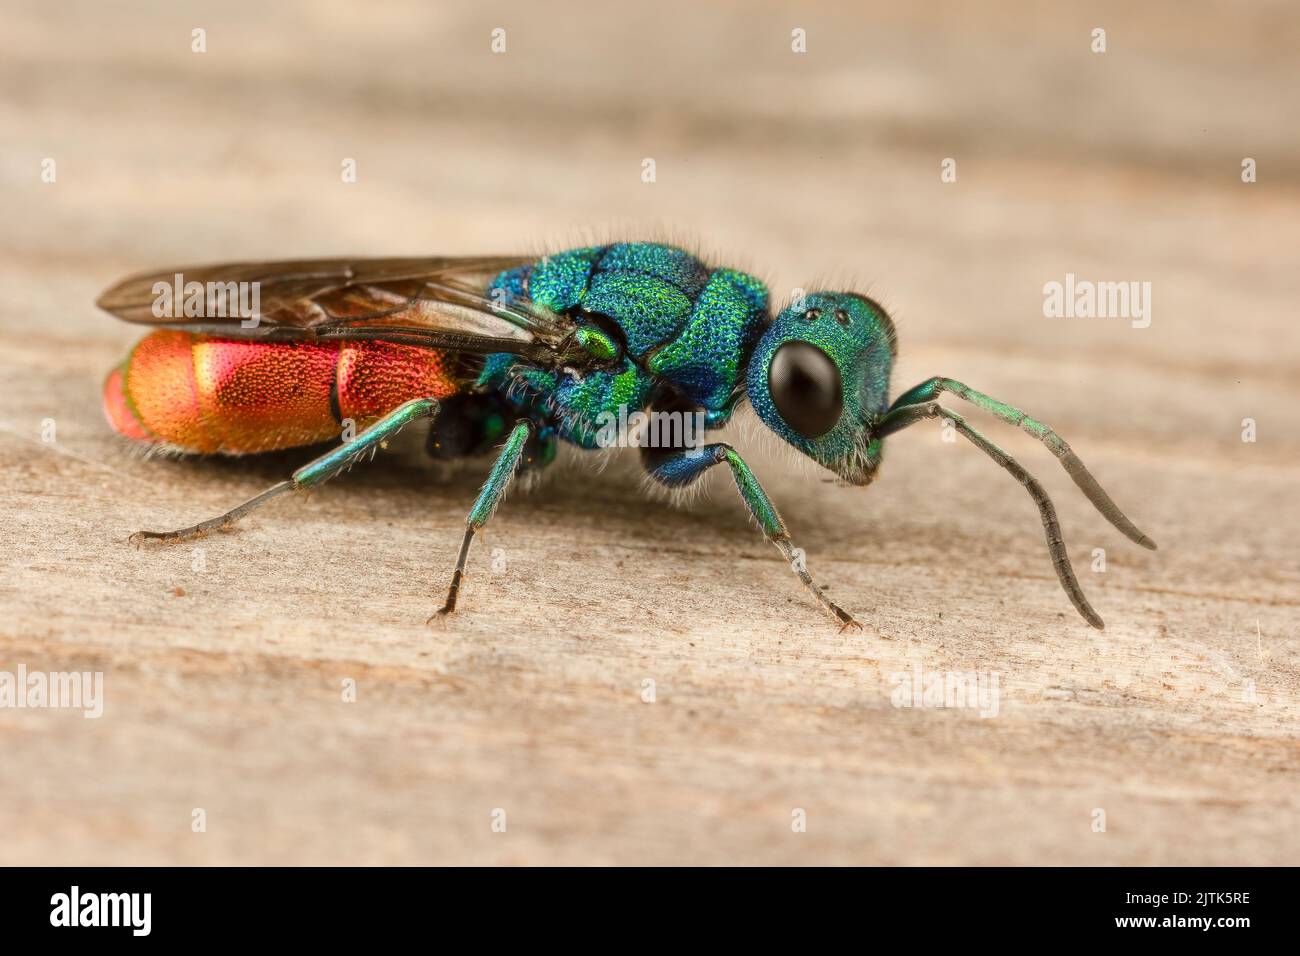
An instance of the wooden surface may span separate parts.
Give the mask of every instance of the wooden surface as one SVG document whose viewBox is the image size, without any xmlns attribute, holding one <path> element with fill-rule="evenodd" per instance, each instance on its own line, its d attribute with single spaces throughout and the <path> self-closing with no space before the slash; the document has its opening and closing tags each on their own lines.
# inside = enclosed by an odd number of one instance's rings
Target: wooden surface
<svg viewBox="0 0 1300 956">
<path fill-rule="evenodd" d="M 7 4 L 0 39 L 0 384 L 1 670 L 102 670 L 106 709 L 98 721 L 63 711 L 0 710 L 0 863 L 1295 863 L 1299 846 L 1297 773 L 1297 502 L 1300 233 L 1297 13 L 1294 4 L 1100 4 L 1066 13 L 1057 4 L 799 9 L 792 5 L 371 4 Z M 280 501 L 195 549 L 133 550 L 130 531 L 203 519 L 288 474 L 301 454 L 249 461 L 143 461 L 111 435 L 99 412 L 100 381 L 139 333 L 95 311 L 96 292 L 131 270 L 232 258 L 497 252 L 557 248 L 591 236 L 691 236 L 719 260 L 760 271 L 777 293 L 850 281 L 896 312 L 902 349 L 894 390 L 942 372 L 1025 408 L 1057 427 L 1161 550 L 1132 547 L 1094 513 L 1046 451 L 1004 425 L 973 419 L 1035 471 L 1054 497 L 1082 583 L 1109 627 L 1097 633 L 1078 620 L 1052 576 L 1033 504 L 1006 474 L 933 423 L 891 438 L 882 478 L 868 490 L 837 487 L 744 421 L 727 436 L 749 457 L 831 595 L 868 625 L 864 633 L 836 633 L 747 521 L 725 474 L 683 508 L 645 497 L 634 459 L 599 464 L 571 454 L 535 493 L 510 497 L 474 552 L 461 616 L 447 630 L 429 630 L 483 466 L 443 479 L 401 448 L 304 500 Z M 1042 286 L 1066 277 L 1152 282 L 1152 323 L 1042 317 Z M 894 673 L 997 673 L 999 713 L 893 707 Z M 1089 52 L 1090 30 L 1107 29 L 1107 53 Z M 1240 182 L 1242 157 L 1258 161 L 1258 183 Z M 506 28 L 507 53 L 489 52 L 492 28 Z M 207 30 L 207 53 L 189 52 L 193 27 Z M 942 158 L 957 159 L 957 182 L 940 183 Z M 808 53 L 790 52 L 793 28 L 807 30 Z M 343 184 L 339 164 L 352 157 L 359 181 Z M 1090 571 L 1092 549 L 1105 548 L 1107 571 Z M 1258 441 L 1241 441 L 1243 418 L 1256 420 Z"/>
</svg>

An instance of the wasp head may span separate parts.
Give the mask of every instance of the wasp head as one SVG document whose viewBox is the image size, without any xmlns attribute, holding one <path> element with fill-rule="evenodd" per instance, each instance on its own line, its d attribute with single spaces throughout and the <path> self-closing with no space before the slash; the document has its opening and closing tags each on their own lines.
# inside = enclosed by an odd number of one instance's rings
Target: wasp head
<svg viewBox="0 0 1300 956">
<path fill-rule="evenodd" d="M 748 368 L 747 394 L 759 418 L 782 438 L 848 483 L 864 486 L 872 481 L 881 457 L 881 442 L 873 427 L 887 409 L 889 377 L 896 350 L 892 321 L 876 302 L 855 293 L 816 292 L 782 311 L 759 340 Z"/>
</svg>

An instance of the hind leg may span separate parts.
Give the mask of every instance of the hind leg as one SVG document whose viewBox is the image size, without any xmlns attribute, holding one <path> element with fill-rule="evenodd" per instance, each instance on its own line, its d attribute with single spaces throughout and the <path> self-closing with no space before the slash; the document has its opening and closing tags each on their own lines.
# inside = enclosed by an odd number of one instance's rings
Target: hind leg
<svg viewBox="0 0 1300 956">
<path fill-rule="evenodd" d="M 146 540 L 159 540 L 169 542 L 192 539 L 211 531 L 226 527 L 264 503 L 286 492 L 315 487 L 345 471 L 368 453 L 373 454 L 381 444 L 391 438 L 407 424 L 420 418 L 434 418 L 441 407 L 436 399 L 424 398 L 405 402 L 348 442 L 294 472 L 290 479 L 277 484 L 221 515 L 189 527 L 171 531 L 138 531 L 130 539 L 134 544 Z"/>
</svg>

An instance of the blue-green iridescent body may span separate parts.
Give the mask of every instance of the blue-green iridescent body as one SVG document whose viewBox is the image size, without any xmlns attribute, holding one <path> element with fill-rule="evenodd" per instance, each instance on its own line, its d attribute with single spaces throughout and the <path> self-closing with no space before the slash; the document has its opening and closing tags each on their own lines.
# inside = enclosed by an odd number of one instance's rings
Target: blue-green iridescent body
<svg viewBox="0 0 1300 956">
<path fill-rule="evenodd" d="M 705 413 L 708 428 L 724 425 L 736 405 L 746 360 L 767 320 L 767 289 L 752 276 L 730 269 L 713 270 L 684 250 L 660 244 L 629 243 L 565 251 L 500 275 L 493 288 L 559 313 L 607 317 L 615 322 L 624 342 L 610 343 L 608 331 L 593 325 L 579 331 L 579 339 L 595 356 L 610 355 L 608 367 L 579 376 L 522 363 L 517 355 L 490 355 L 479 380 L 479 386 L 504 392 L 523 409 L 543 413 L 560 438 L 584 448 L 597 448 L 600 413 L 618 414 L 619 409 L 647 409 L 660 386 L 667 385 Z"/>
</svg>

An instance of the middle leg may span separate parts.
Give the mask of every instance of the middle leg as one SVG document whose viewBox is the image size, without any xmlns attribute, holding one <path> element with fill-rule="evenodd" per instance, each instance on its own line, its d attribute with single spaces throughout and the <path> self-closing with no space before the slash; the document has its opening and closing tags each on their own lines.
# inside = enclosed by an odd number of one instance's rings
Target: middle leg
<svg viewBox="0 0 1300 956">
<path fill-rule="evenodd" d="M 529 420 L 519 420 L 509 434 L 493 467 L 481 491 L 466 520 L 466 529 L 444 606 L 427 620 L 427 624 L 439 617 L 449 615 L 455 611 L 471 545 L 476 534 L 489 520 L 509 486 L 518 469 L 533 428 Z"/>
</svg>

